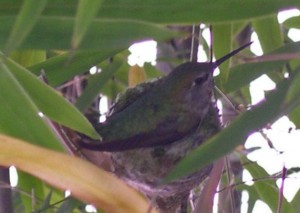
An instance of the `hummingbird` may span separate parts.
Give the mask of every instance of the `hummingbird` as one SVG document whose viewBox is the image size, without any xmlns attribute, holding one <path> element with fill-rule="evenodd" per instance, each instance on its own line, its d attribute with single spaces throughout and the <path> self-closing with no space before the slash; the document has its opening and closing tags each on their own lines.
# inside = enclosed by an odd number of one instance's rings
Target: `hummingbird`
<svg viewBox="0 0 300 213">
<path fill-rule="evenodd" d="M 133 88 L 129 88 L 125 93 L 118 97 L 110 109 L 110 113 L 105 122 L 97 124 L 95 128 L 102 137 L 103 141 L 96 141 L 83 136 L 79 145 L 83 148 L 98 151 L 111 152 L 111 158 L 115 174 L 132 186 L 147 195 L 162 212 L 176 212 L 182 201 L 187 199 L 191 190 L 203 182 L 208 177 L 213 165 L 209 165 L 193 174 L 167 184 L 161 185 L 161 181 L 176 163 L 215 134 L 220 131 L 221 127 L 218 110 L 212 96 L 214 86 L 213 81 L 213 72 L 220 64 L 250 45 L 252 43 L 248 43 L 226 55 L 214 62 L 202 63 L 188 62 L 178 66 L 168 75 L 157 80 L 140 84 Z"/>
<path fill-rule="evenodd" d="M 111 108 L 106 121 L 98 124 L 94 127 L 102 137 L 103 141 L 96 141 L 83 137 L 80 143 L 80 147 L 96 151 L 104 151 L 113 152 L 166 145 L 177 141 L 192 133 L 201 124 L 207 113 L 211 102 L 213 87 L 213 71 L 221 64 L 251 44 L 251 42 L 242 46 L 214 62 L 203 63 L 193 62 L 187 62 L 178 66 L 168 75 L 155 81 L 143 83 L 127 90 L 123 95 L 119 96 Z"/>
</svg>

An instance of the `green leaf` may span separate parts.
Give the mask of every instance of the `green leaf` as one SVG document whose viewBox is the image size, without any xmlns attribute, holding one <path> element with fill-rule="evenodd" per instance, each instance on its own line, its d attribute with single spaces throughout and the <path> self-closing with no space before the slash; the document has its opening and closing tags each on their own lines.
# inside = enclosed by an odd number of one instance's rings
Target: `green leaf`
<svg viewBox="0 0 300 213">
<path fill-rule="evenodd" d="M 295 8 L 300 5 L 299 0 L 254 0 L 248 1 L 226 0 L 213 1 L 205 0 L 197 0 L 196 2 L 193 0 L 166 0 L 162 1 L 158 0 L 147 0 L 143 1 L 137 0 L 120 0 L 116 1 L 104 1 L 97 16 L 99 18 L 110 18 L 127 19 L 147 21 L 168 24 L 190 24 L 202 22 L 208 23 L 225 22 L 262 17 L 273 14 L 286 9 Z M 42 15 L 58 16 L 75 16 L 77 1 L 61 0 L 51 0 L 48 3 Z M 17 14 L 18 10 L 21 6 L 20 0 L 2 0 L 0 4 L 0 15 L 13 15 Z"/>
<path fill-rule="evenodd" d="M 273 212 L 276 212 L 278 207 L 278 194 L 280 193 L 275 181 L 275 180 L 271 179 L 268 181 L 269 180 L 259 181 L 255 181 L 254 183 L 254 187 L 258 194 L 260 199 L 266 203 L 270 208 Z M 245 157 L 241 157 L 241 160 L 243 164 L 245 169 L 249 171 L 249 172 L 253 178 L 253 179 L 257 179 L 269 177 L 269 174 L 261 167 L 257 164 L 253 162 L 249 163 L 249 161 Z M 281 212 L 289 213 L 293 213 L 294 211 L 291 205 L 292 204 L 289 204 L 285 198 L 283 198 Z"/>
<path fill-rule="evenodd" d="M 48 125 L 47 125 L 45 120 L 38 115 L 40 111 L 22 85 L 19 81 L 12 73 L 10 69 L 7 65 L 7 59 L 1 54 L 0 61 L 0 128 L 0 132 L 29 141 L 35 144 L 41 145 L 49 148 L 58 150 L 62 150 L 60 143 Z"/>
<path fill-rule="evenodd" d="M 282 46 L 283 44 L 283 37 L 281 32 L 281 28 L 278 22 L 277 17 L 276 15 L 272 15 L 264 18 L 256 19 L 252 21 L 252 25 L 254 29 L 258 36 L 258 38 L 263 50 L 263 52 L 269 52 Z"/>
<path fill-rule="evenodd" d="M 94 99 L 100 92 L 102 88 L 109 79 L 113 76 L 115 72 L 119 69 L 123 62 L 123 60 L 119 60 L 115 58 L 114 58 L 113 62 L 106 67 L 107 68 L 102 68 L 102 69 L 101 73 L 100 73 L 90 76 L 87 87 L 86 87 L 81 96 L 77 99 L 76 106 L 80 111 L 84 111 L 92 102 Z"/>
<path fill-rule="evenodd" d="M 80 45 L 81 50 L 85 49 L 89 49 L 107 51 L 107 49 L 112 50 L 121 50 L 129 47 L 132 43 L 151 39 L 160 40 L 168 39 L 180 35 L 176 32 L 168 29 L 157 24 L 132 20 L 108 19 L 95 19 L 90 23 L 90 27 Z M 73 27 L 75 23 L 75 18 L 62 16 L 63 17 L 56 17 L 42 16 L 37 21 L 31 32 L 29 37 L 23 41 L 19 48 L 24 49 L 69 49 L 70 41 L 73 31 Z M 9 16 L 0 16 L 0 41 L 0 48 L 3 48 L 6 44 L 6 39 L 9 35 L 8 34 L 10 27 L 14 22 L 16 18 Z"/>
<path fill-rule="evenodd" d="M 293 82 L 290 86 L 289 91 L 288 90 L 287 94 L 285 98 L 285 101 L 287 104 L 293 102 L 295 102 L 295 97 L 297 100 L 297 97 L 300 93 L 300 75 L 298 75 L 299 71 L 300 71 L 300 67 L 297 67 L 299 68 L 295 70 L 293 74 L 294 75 L 295 75 Z M 298 104 L 297 102 L 294 104 Z"/>
<path fill-rule="evenodd" d="M 289 117 L 291 120 L 296 126 L 298 129 L 300 126 L 300 107 L 298 107 L 294 109 L 289 115 Z"/>
<path fill-rule="evenodd" d="M 75 209 L 80 203 L 80 202 L 75 199 L 71 197 L 67 197 L 62 204 L 58 209 L 56 212 L 57 213 L 73 213 Z"/>
<path fill-rule="evenodd" d="M 47 116 L 53 120 L 66 126 L 76 130 L 89 136 L 93 138 L 99 138 L 98 134 L 87 120 L 73 105 L 66 101 L 63 97 L 59 96 L 55 90 L 43 83 L 39 80 L 32 74 L 24 68 L 2 55 L 0 55 L 1 61 L 6 65 L 9 70 L 14 76 L 19 83 L 30 97 L 33 104 L 37 106 L 37 108 Z M 20 104 L 20 102 L 15 104 Z"/>
<path fill-rule="evenodd" d="M 49 208 L 52 195 L 52 191 L 50 191 L 45 198 L 42 203 L 40 209 L 45 209 Z"/>
<path fill-rule="evenodd" d="M 300 28 L 300 18 L 298 15 L 297 17 L 293 17 L 288 19 L 284 22 L 283 21 L 283 26 L 289 28 Z"/>
<path fill-rule="evenodd" d="M 33 206 L 33 200 L 37 198 L 43 198 L 45 194 L 43 190 L 43 188 L 44 182 L 39 179 L 30 175 L 29 174 L 22 171 L 18 171 L 18 187 L 23 190 L 23 191 L 29 193 L 27 194 L 22 194 L 20 195 L 22 203 L 25 209 L 24 213 L 25 212 L 32 212 L 32 209 L 34 209 L 38 206 L 36 205 Z M 34 197 L 28 196 L 28 194 L 31 194 L 34 190 Z"/>
<path fill-rule="evenodd" d="M 286 62 L 290 60 L 289 58 L 285 59 L 280 59 L 272 61 L 262 61 L 249 63 L 238 65 L 232 68 L 229 73 L 228 80 L 224 87 L 227 93 L 229 93 L 249 84 L 250 82 L 263 74 L 267 74 L 273 71 L 278 71 Z M 263 56 L 272 58 L 276 56 L 276 54 L 283 54 L 288 53 L 286 54 L 298 53 L 300 50 L 300 42 L 296 42 L 294 43 L 290 43 L 267 54 Z"/>
<path fill-rule="evenodd" d="M 79 0 L 75 22 L 74 30 L 71 42 L 71 45 L 72 49 L 76 49 L 78 47 L 84 36 L 88 30 L 91 23 L 97 14 L 98 10 L 102 4 L 102 0 L 88 0 L 90 1 L 83 0 Z"/>
<path fill-rule="evenodd" d="M 232 25 L 230 24 L 219 24 L 217 25 L 213 25 L 213 47 L 215 58 L 217 59 L 222 57 L 230 52 L 231 52 L 232 46 Z M 221 89 L 223 84 L 225 84 L 228 78 L 229 72 L 229 67 L 231 59 L 229 59 L 221 64 L 219 67 L 220 71 L 220 77 Z"/>
<path fill-rule="evenodd" d="M 233 150 L 238 145 L 243 143 L 250 134 L 258 130 L 268 123 L 273 122 L 293 109 L 298 104 L 300 97 L 296 96 L 291 102 L 286 102 L 285 96 L 286 96 L 293 79 L 285 80 L 277 84 L 277 89 L 273 91 L 266 97 L 266 101 L 262 102 L 255 106 L 250 110 L 243 113 L 227 127 L 219 133 L 214 136 L 205 143 L 193 151 L 176 165 L 174 169 L 169 173 L 165 179 L 165 182 L 190 174 L 200 169 L 209 164 Z M 300 75 L 298 71 L 297 75 Z"/>
<path fill-rule="evenodd" d="M 128 88 L 125 85 L 113 79 L 110 79 L 102 89 L 101 93 L 102 93 L 106 96 L 112 100 L 115 100 L 118 94 L 126 90 Z"/>
<path fill-rule="evenodd" d="M 40 63 L 46 60 L 46 51 L 42 50 L 27 50 L 23 51 L 16 51 L 12 52 L 9 56 L 11 58 L 15 61 L 21 65 L 25 67 L 31 66 L 35 64 Z"/>
<path fill-rule="evenodd" d="M 228 80 L 225 85 L 223 85 L 224 90 L 228 93 L 235 91 L 245 86 L 249 86 L 250 82 L 254 80 L 264 74 L 267 74 L 271 72 L 274 72 L 281 68 L 285 63 L 285 61 L 268 61 L 266 62 L 258 62 L 243 64 L 235 66 L 231 69 L 229 73 Z"/>
<path fill-rule="evenodd" d="M 33 28 L 37 21 L 47 2 L 47 0 L 25 0 L 14 24 L 5 46 L 5 53 L 9 53 L 12 49 L 14 49 L 20 45 L 28 35 Z"/>
<path fill-rule="evenodd" d="M 293 206 L 295 210 L 299 210 L 300 208 L 300 190 L 298 190 L 293 199 L 291 202 L 292 207 Z"/>
<path fill-rule="evenodd" d="M 83 73 L 87 71 L 92 67 L 96 65 L 107 58 L 112 56 L 121 50 L 107 49 L 106 50 L 96 51 L 85 51 L 75 52 L 72 56 L 71 60 L 69 60 L 69 53 L 68 53 L 53 57 L 44 62 L 35 65 L 28 68 L 30 70 L 36 75 L 40 75 L 42 70 L 44 71 L 48 80 L 50 85 L 57 86 L 70 79 L 76 75 Z"/>
</svg>

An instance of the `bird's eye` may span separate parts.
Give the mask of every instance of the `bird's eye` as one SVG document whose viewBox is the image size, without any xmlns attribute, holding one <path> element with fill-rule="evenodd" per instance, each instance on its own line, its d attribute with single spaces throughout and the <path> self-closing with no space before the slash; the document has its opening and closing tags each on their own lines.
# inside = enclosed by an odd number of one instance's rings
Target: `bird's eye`
<svg viewBox="0 0 300 213">
<path fill-rule="evenodd" d="M 195 83 L 196 85 L 200 85 L 207 81 L 209 74 L 206 74 L 202 76 L 195 79 Z"/>
</svg>

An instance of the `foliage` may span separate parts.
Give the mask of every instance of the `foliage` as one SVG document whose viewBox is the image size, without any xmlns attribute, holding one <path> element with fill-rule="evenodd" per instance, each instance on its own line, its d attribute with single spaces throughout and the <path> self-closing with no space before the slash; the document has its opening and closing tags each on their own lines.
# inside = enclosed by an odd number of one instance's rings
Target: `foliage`
<svg viewBox="0 0 300 213">
<path fill-rule="evenodd" d="M 145 73 L 129 72 L 129 67 L 126 62 L 128 54 L 126 50 L 132 43 L 153 39 L 161 44 L 168 44 L 170 39 L 185 38 L 188 34 L 178 30 L 175 26 L 202 23 L 212 25 L 215 58 L 219 58 L 248 40 L 252 30 L 257 33 L 264 55 L 260 57 L 249 58 L 250 52 L 240 59 L 236 58 L 220 67 L 221 74 L 216 79 L 217 86 L 234 101 L 250 105 L 249 95 L 249 83 L 263 74 L 268 75 L 276 84 L 276 89 L 268 94 L 266 100 L 240 115 L 226 128 L 180 162 L 168 176 L 165 181 L 186 175 L 204 166 L 233 151 L 237 145 L 243 145 L 248 135 L 273 122 L 283 115 L 287 115 L 299 128 L 300 108 L 300 93 L 299 55 L 300 43 L 291 41 L 286 35 L 289 28 L 300 28 L 299 17 L 291 18 L 282 24 L 278 23 L 276 16 L 279 11 L 300 6 L 299 0 L 251 0 L 244 1 L 228 0 L 212 1 L 202 0 L 154 1 L 120 0 L 116 1 L 84 0 L 75 1 L 1 0 L 0 5 L 0 131 L 0 166 L 15 165 L 19 170 L 19 189 L 28 193 L 17 195 L 22 199 L 16 199 L 27 212 L 38 210 L 46 205 L 64 199 L 63 193 L 54 190 L 49 201 L 49 187 L 43 181 L 63 190 L 72 190 L 74 197 L 110 212 L 140 212 L 148 208 L 145 199 L 120 181 L 98 168 L 80 159 L 63 154 L 63 141 L 53 129 L 53 122 L 61 129 L 66 127 L 96 139 L 102 137 L 97 134 L 89 120 L 93 123 L 90 114 L 91 104 L 99 92 L 113 98 L 128 86 L 128 72 L 132 80 L 147 76 L 157 76 L 157 71 L 153 67 L 145 66 Z M 246 190 L 254 201 L 262 199 L 275 211 L 278 207 L 274 199 L 267 199 L 266 195 L 280 192 L 273 181 L 262 182 L 252 187 L 241 187 L 241 190 Z M 282 212 L 296 212 L 299 195 L 290 203 L 284 199 Z M 267 173 L 256 164 L 246 168 L 256 178 Z M 79 88 L 85 88 L 70 96 L 68 85 L 75 85 L 79 78 Z M 33 189 L 37 198 L 42 201 L 32 206 L 32 200 L 28 196 Z M 94 66 L 100 67 L 103 71 L 91 76 L 88 70 Z M 165 58 L 164 62 L 173 60 L 177 64 L 183 62 L 177 58 Z M 72 202 L 73 207 L 79 209 L 80 202 Z M 243 155 L 242 164 L 247 161 Z M 100 181 L 108 183 L 101 186 Z M 46 82 L 39 81 L 38 76 Z M 290 78 L 285 78 L 287 72 Z M 74 211 L 68 206 L 69 211 Z"/>
</svg>

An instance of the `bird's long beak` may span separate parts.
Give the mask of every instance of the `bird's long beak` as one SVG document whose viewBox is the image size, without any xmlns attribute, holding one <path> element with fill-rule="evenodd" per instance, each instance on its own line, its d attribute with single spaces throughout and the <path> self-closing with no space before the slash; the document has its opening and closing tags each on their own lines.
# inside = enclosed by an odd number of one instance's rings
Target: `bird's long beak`
<svg viewBox="0 0 300 213">
<path fill-rule="evenodd" d="M 217 67 L 225 61 L 227 60 L 238 53 L 239 52 L 244 49 L 251 45 L 253 43 L 252 41 L 240 47 L 235 50 L 234 50 L 228 54 L 222 57 L 215 62 L 214 61 L 215 67 L 215 68 Z"/>
</svg>

